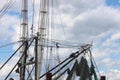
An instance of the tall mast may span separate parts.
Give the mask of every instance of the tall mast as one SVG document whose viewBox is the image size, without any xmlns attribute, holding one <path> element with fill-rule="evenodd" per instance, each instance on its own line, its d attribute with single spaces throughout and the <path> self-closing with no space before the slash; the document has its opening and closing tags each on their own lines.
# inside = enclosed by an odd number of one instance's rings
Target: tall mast
<svg viewBox="0 0 120 80">
<path fill-rule="evenodd" d="M 36 79 L 34 80 L 39 80 L 39 77 L 41 73 L 42 64 L 43 54 L 44 48 L 43 48 L 45 40 L 46 30 L 47 25 L 47 21 L 48 15 L 47 17 L 48 9 L 48 5 L 47 7 L 48 3 L 49 0 L 40 0 L 40 21 L 38 27 L 38 47 L 37 51 L 38 49 L 37 53 L 38 51 L 37 59 L 37 63 L 35 63 L 39 65 L 36 66 L 36 71 L 35 69 L 36 73 L 36 76 L 35 74 Z"/>
<path fill-rule="evenodd" d="M 28 0 L 22 0 L 22 16 L 21 29 L 21 35 L 20 39 L 23 41 L 21 42 L 25 42 L 27 38 L 27 34 L 28 30 L 27 32 L 28 28 L 27 30 L 28 26 Z M 20 72 L 20 80 L 25 80 L 25 67 L 26 59 L 26 55 L 24 55 L 21 60 L 20 63 L 21 63 Z M 21 51 L 21 56 L 23 54 L 27 54 L 27 51 L 25 51 L 26 45 L 25 43 L 22 47 L 20 53 Z"/>
</svg>

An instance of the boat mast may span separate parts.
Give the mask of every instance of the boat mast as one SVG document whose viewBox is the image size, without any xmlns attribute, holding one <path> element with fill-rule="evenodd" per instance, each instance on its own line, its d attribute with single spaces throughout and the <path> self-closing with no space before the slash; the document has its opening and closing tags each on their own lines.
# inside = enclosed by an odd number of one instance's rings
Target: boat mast
<svg viewBox="0 0 120 80">
<path fill-rule="evenodd" d="M 21 29 L 21 35 L 20 39 L 21 39 L 23 43 L 26 41 L 28 35 L 27 34 L 28 30 L 27 32 L 28 28 L 27 30 L 28 26 L 28 0 L 22 0 L 22 16 Z M 25 68 L 26 58 L 27 56 L 25 54 L 28 54 L 26 52 L 28 51 L 25 51 L 26 45 L 25 43 L 22 47 L 20 52 L 22 56 L 22 54 L 24 54 L 24 56 L 22 58 L 20 62 L 21 65 L 20 70 L 20 80 L 25 80 Z"/>
<path fill-rule="evenodd" d="M 40 13 L 39 14 L 40 18 L 38 19 L 40 19 L 38 27 L 38 35 L 37 33 L 38 39 L 38 47 L 37 51 L 38 49 L 37 53 L 38 51 L 37 59 L 37 63 L 35 63 L 39 65 L 36 66 L 36 71 L 35 69 L 36 72 L 36 76 L 35 74 L 36 79 L 34 80 L 39 80 L 39 79 L 41 72 L 42 64 L 43 54 L 44 48 L 43 48 L 45 41 L 45 39 L 46 35 L 45 37 L 46 33 L 47 21 L 48 15 L 47 17 L 48 10 L 47 6 L 48 7 L 47 5 L 49 0 L 40 0 Z"/>
</svg>

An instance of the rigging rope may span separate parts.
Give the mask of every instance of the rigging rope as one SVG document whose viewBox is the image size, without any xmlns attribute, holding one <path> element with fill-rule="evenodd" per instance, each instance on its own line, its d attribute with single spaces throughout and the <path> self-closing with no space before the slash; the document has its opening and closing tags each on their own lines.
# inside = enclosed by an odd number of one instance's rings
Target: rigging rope
<svg viewBox="0 0 120 80">
<path fill-rule="evenodd" d="M 31 35 L 29 36 L 33 37 L 34 33 L 34 23 L 35 11 L 35 0 L 32 0 L 32 24 L 30 30 L 31 28 Z"/>
<path fill-rule="evenodd" d="M 58 65 L 61 61 L 60 62 L 59 52 L 58 51 L 59 47 L 58 43 L 56 43 L 56 47 L 57 49 L 56 54 L 58 62 Z"/>
<path fill-rule="evenodd" d="M 54 67 L 47 72 L 39 77 L 39 79 L 46 75 L 47 73 L 49 73 L 54 70 L 58 67 L 64 63 L 65 63 L 62 67 L 60 67 L 61 68 L 52 74 L 53 77 L 54 75 L 60 71 L 60 69 L 64 68 L 65 66 L 68 65 L 70 62 L 72 62 L 74 59 L 78 58 L 78 56 L 85 52 L 85 51 L 89 49 L 89 47 L 85 49 L 82 50 L 82 51 L 77 51 L 77 52 L 71 54 L 69 57 L 64 60 L 59 64 Z M 67 62 L 66 61 L 67 61 Z M 65 62 L 66 62 L 66 63 Z"/>
<path fill-rule="evenodd" d="M 1 10 L 0 11 L 0 18 L 2 18 L 8 10 L 12 7 L 16 0 L 8 0 Z"/>
<path fill-rule="evenodd" d="M 13 71 L 20 61 L 25 54 L 23 53 L 13 68 L 5 78 L 4 80 L 8 80 L 7 79 Z M 28 50 L 28 49 L 34 40 L 34 37 L 30 42 L 28 46 L 27 45 L 26 50 Z M 26 42 L 25 41 L 25 43 L 26 43 Z M 25 52 L 25 51 L 24 50 L 24 52 Z"/>
<path fill-rule="evenodd" d="M 21 40 L 19 41 L 13 42 L 2 45 L 0 47 L 1 48 L 11 45 L 21 42 Z"/>
<path fill-rule="evenodd" d="M 59 16 L 60 17 L 60 21 L 63 31 L 65 39 L 66 39 L 66 35 L 64 27 L 62 20 L 61 12 L 60 11 L 59 4 L 58 0 L 55 0 L 56 2 L 57 7 Z"/>
<path fill-rule="evenodd" d="M 7 63 L 18 51 L 25 43 L 24 41 L 15 52 L 10 56 L 0 68 L 1 70 Z M 9 43 L 9 45 L 10 45 L 16 43 L 16 42 L 12 42 L 14 43 Z M 33 38 L 31 38 L 27 41 L 29 41 Z M 20 41 L 16 41 L 18 42 L 22 42 Z M 5 47 L 5 46 L 1 46 L 4 47 Z M 7 46 L 8 46 L 7 44 L 6 47 Z"/>
<path fill-rule="evenodd" d="M 25 42 L 14 52 L 8 59 L 0 68 L 1 70 L 7 63 L 18 51 L 25 43 Z"/>
<path fill-rule="evenodd" d="M 91 59 L 91 61 L 92 59 L 98 72 L 99 78 L 100 76 L 100 72 L 96 63 L 93 56 L 92 55 L 91 50 L 89 50 Z"/>
</svg>

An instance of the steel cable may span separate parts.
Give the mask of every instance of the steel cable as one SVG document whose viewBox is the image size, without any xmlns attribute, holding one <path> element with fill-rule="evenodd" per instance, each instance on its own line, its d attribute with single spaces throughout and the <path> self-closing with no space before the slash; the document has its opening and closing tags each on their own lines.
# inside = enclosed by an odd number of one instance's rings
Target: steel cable
<svg viewBox="0 0 120 80">
<path fill-rule="evenodd" d="M 18 64 L 19 62 L 25 54 L 23 53 L 21 57 L 20 57 L 18 61 L 10 72 L 6 77 L 4 80 L 8 80 L 7 79 L 15 68 Z M 28 49 L 34 40 L 34 37 L 31 42 L 29 44 L 27 48 Z"/>
<path fill-rule="evenodd" d="M 2 18 L 8 10 L 12 7 L 16 0 L 9 0 L 3 7 L 0 11 L 0 18 Z"/>
</svg>

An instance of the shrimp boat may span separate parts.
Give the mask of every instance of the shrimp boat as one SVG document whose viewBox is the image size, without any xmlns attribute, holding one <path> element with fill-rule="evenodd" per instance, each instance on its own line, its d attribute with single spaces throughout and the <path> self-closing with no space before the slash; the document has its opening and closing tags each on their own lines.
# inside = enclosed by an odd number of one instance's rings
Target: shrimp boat
<svg viewBox="0 0 120 80">
<path fill-rule="evenodd" d="M 6 76 L 4 76 L 3 80 L 105 80 L 105 76 L 100 77 L 99 73 L 94 60 L 92 54 L 91 50 L 92 44 L 84 44 L 61 40 L 55 39 L 55 36 L 59 38 L 60 36 L 64 36 L 63 34 L 59 32 L 59 24 L 55 23 L 57 22 L 56 14 L 57 16 L 58 14 L 54 11 L 58 9 L 58 6 L 53 4 L 58 0 L 39 0 L 35 2 L 35 0 L 27 0 L 22 0 L 21 18 L 20 29 L 20 37 L 18 41 L 19 45 L 18 44 L 17 48 L 9 58 L 0 66 L 0 70 L 3 70 L 4 68 L 9 62 L 16 54 L 20 54 L 17 60 L 13 66 Z M 3 12 L 4 14 L 8 8 L 14 5 L 13 0 L 8 0 L 8 3 L 4 6 L 2 10 L 4 10 Z M 32 5 L 28 5 L 30 1 L 32 2 Z M 59 15 L 60 11 L 58 10 Z M 31 26 L 28 25 L 31 24 Z M 39 2 L 39 7 L 38 5 Z M 37 8 L 36 6 L 37 3 Z M 31 7 L 33 8 L 28 8 Z"/>
</svg>

